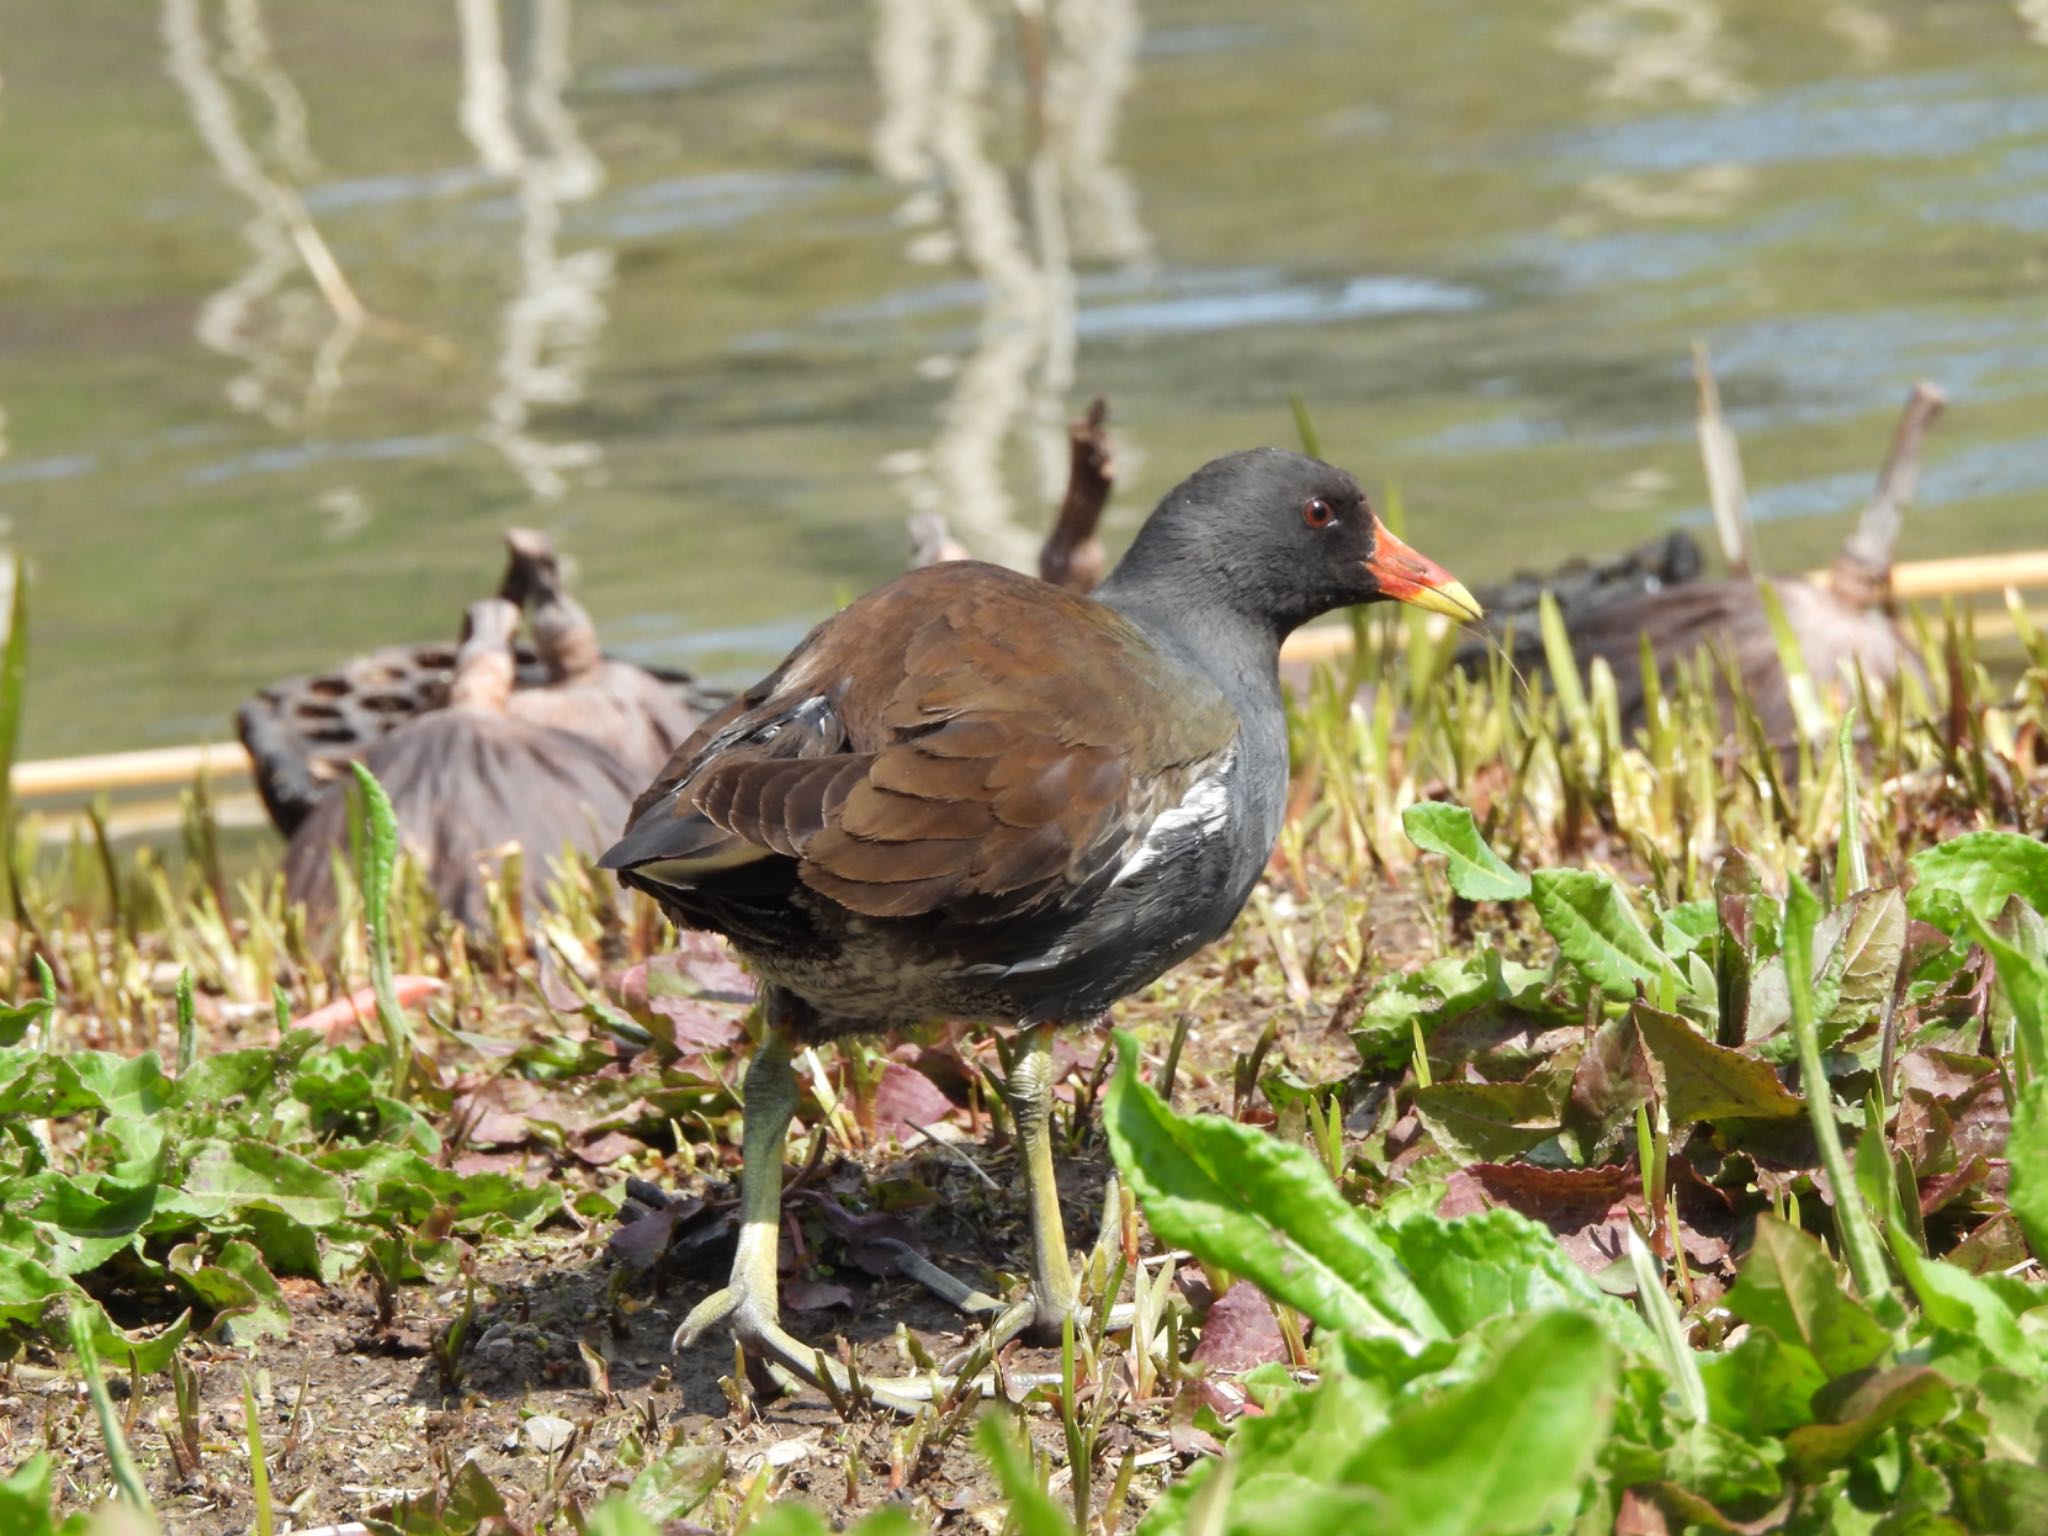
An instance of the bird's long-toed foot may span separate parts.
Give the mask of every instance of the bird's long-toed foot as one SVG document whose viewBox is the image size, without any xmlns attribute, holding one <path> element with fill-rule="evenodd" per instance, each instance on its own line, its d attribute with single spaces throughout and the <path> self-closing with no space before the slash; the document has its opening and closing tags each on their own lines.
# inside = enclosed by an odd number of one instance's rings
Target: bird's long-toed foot
<svg viewBox="0 0 2048 1536">
<path fill-rule="evenodd" d="M 743 1114 L 742 1212 L 739 1239 L 729 1284 L 695 1306 L 675 1334 L 674 1348 L 688 1348 L 715 1326 L 725 1324 L 749 1359 L 762 1363 L 780 1387 L 809 1382 L 839 1401 L 862 1398 L 906 1414 L 957 1391 L 961 1382 L 935 1372 L 922 1377 L 864 1378 L 787 1332 L 780 1324 L 777 1263 L 783 1145 L 798 1099 L 786 1038 L 771 1025 L 746 1075 Z M 1054 1183 L 1050 1129 L 1052 1087 L 1049 1027 L 1034 1028 L 1011 1075 L 1008 1096 L 1024 1161 L 1033 1245 L 1033 1279 L 1029 1295 L 1008 1306 L 905 1249 L 897 1258 L 900 1272 L 919 1281 L 966 1315 L 988 1319 L 989 1332 L 968 1355 L 982 1359 L 1020 1335 L 1057 1342 L 1067 1318 L 1078 1318 L 1077 1294 Z M 992 1379 L 976 1379 L 974 1390 L 993 1390 Z M 1036 1384 L 1013 1375 L 1013 1385 Z"/>
</svg>

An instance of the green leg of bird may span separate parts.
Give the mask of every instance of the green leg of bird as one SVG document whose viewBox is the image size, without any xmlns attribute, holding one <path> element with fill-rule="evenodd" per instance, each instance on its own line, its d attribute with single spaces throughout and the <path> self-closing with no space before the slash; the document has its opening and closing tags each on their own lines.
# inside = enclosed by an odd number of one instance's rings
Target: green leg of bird
<svg viewBox="0 0 2048 1536">
<path fill-rule="evenodd" d="M 964 1314 L 989 1320 L 988 1344 L 996 1349 L 1025 1333 L 1040 1344 L 1058 1344 L 1064 1321 L 1071 1315 L 1080 1329 L 1089 1326 L 1079 1302 L 1059 1201 L 1051 1133 L 1054 1075 L 1052 1051 L 1054 1025 L 1044 1024 L 1029 1028 L 1005 1090 L 1022 1161 L 1032 1245 L 1032 1277 L 1029 1295 L 1010 1305 L 976 1289 L 906 1249 L 898 1258 L 899 1273 L 917 1280 Z M 1110 1313 L 1111 1329 L 1129 1326 L 1130 1307 L 1120 1307 Z"/>
<path fill-rule="evenodd" d="M 785 1036 L 771 1024 L 748 1071 L 744 1084 L 741 1227 L 729 1284 L 697 1304 L 677 1330 L 673 1346 L 680 1351 L 723 1322 L 749 1357 L 762 1363 L 783 1391 L 807 1382 L 842 1400 L 868 1400 L 908 1416 L 936 1398 L 952 1395 L 957 1383 L 935 1373 L 921 1378 L 855 1378 L 843 1364 L 784 1331 L 779 1318 L 778 1251 L 784 1142 L 797 1105 L 797 1085 Z M 1040 1379 L 1013 1374 L 1008 1378 L 1013 1388 L 1029 1388 Z M 994 1378 L 981 1378 L 973 1386 L 985 1393 L 995 1390 Z"/>
</svg>

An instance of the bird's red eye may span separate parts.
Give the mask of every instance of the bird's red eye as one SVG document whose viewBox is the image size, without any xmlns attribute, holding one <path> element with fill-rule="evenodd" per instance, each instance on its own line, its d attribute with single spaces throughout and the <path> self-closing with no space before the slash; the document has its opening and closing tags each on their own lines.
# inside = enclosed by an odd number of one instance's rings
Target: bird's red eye
<svg viewBox="0 0 2048 1536">
<path fill-rule="evenodd" d="M 1328 528 L 1336 521 L 1336 514 L 1333 508 L 1325 499 L 1319 497 L 1309 499 L 1302 508 L 1302 518 L 1307 527 L 1317 530 Z"/>
</svg>

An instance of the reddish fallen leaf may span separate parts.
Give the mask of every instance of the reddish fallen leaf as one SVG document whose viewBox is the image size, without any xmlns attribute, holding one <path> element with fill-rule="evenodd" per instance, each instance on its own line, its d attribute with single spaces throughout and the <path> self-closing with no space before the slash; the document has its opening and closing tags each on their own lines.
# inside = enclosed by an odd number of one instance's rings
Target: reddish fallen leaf
<svg viewBox="0 0 2048 1536">
<path fill-rule="evenodd" d="M 365 1029 L 365 1025 L 375 1017 L 376 1000 L 373 988 L 363 987 L 343 998 L 334 1000 L 293 1020 L 290 1027 L 319 1031 L 327 1045 L 337 1045 L 353 1031 Z M 410 1007 L 443 990 L 446 984 L 437 978 L 409 975 L 394 977 L 394 987 L 399 1007 Z M 269 1043 L 276 1043 L 278 1036 L 273 1029 Z"/>
<path fill-rule="evenodd" d="M 1266 1297 L 1251 1283 L 1239 1280 L 1211 1306 L 1191 1361 L 1213 1372 L 1242 1372 L 1266 1363 L 1284 1361 L 1289 1357 L 1284 1337 Z"/>
<path fill-rule="evenodd" d="M 643 1213 L 624 1223 L 613 1232 L 607 1242 L 607 1257 L 637 1275 L 653 1267 L 668 1250 L 679 1228 L 697 1220 L 705 1210 L 705 1201 L 692 1196 Z M 729 1215 L 724 1224 L 732 1224 Z"/>
<path fill-rule="evenodd" d="M 781 1290 L 781 1298 L 784 1305 L 791 1310 L 799 1312 L 815 1312 L 834 1308 L 851 1309 L 853 1302 L 852 1293 L 846 1286 L 835 1283 L 799 1278 L 785 1283 Z"/>
<path fill-rule="evenodd" d="M 636 1138 L 617 1131 L 608 1131 L 574 1151 L 574 1157 L 592 1168 L 604 1167 L 641 1149 L 643 1144 Z"/>
<path fill-rule="evenodd" d="M 946 1122 L 955 1113 L 955 1106 L 931 1081 L 915 1070 L 891 1059 L 885 1063 L 873 1097 L 874 1128 L 877 1135 L 908 1145 L 920 1139 L 921 1128 Z"/>
<path fill-rule="evenodd" d="M 458 1122 L 462 1127 L 464 1141 L 477 1147 L 514 1147 L 522 1145 L 530 1138 L 530 1129 L 525 1115 L 487 1106 L 471 1120 Z"/>
<path fill-rule="evenodd" d="M 1669 1526 L 1662 1509 L 1646 1494 L 1632 1487 L 1624 1491 L 1615 1519 L 1614 1536 L 1668 1536 Z"/>
</svg>

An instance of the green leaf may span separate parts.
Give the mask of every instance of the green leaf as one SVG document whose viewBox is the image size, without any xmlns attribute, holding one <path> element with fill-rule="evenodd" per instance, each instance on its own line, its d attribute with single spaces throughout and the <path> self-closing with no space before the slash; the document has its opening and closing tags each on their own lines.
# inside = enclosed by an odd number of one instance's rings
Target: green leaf
<svg viewBox="0 0 2048 1536">
<path fill-rule="evenodd" d="M 1769 1214 L 1758 1217 L 1753 1245 L 1725 1302 L 1730 1311 L 1788 1343 L 1803 1346 L 1830 1377 L 1864 1369 L 1879 1360 L 1892 1345 L 1888 1333 L 1842 1283 L 1841 1271 L 1816 1239 Z"/>
<path fill-rule="evenodd" d="M 1813 1420 L 1812 1399 L 1827 1383 L 1827 1376 L 1806 1348 L 1781 1341 L 1775 1333 L 1752 1330 L 1737 1344 L 1725 1350 L 1699 1355 L 1698 1362 L 1709 1405 L 1709 1419 L 1716 1425 L 1749 1440 L 1776 1437 Z"/>
<path fill-rule="evenodd" d="M 1341 1465 L 1332 1481 L 1374 1489 L 1385 1497 L 1390 1518 L 1378 1528 L 1411 1536 L 1500 1536 L 1539 1529 L 1571 1509 L 1601 1447 L 1611 1411 L 1617 1364 L 1614 1350 L 1591 1318 L 1560 1311 L 1538 1316 L 1470 1382 L 1399 1410 L 1390 1424 Z"/>
<path fill-rule="evenodd" d="M 1606 995 L 1625 999 L 1635 997 L 1639 984 L 1655 996 L 1663 984 L 1682 989 L 1683 981 L 1671 963 L 1650 939 L 1616 882 L 1603 872 L 1571 869 L 1543 869 L 1533 875 L 1532 898 L 1542 922 L 1566 959 Z"/>
<path fill-rule="evenodd" d="M 210 1221 L 249 1206 L 265 1206 L 316 1230 L 341 1219 L 347 1207 L 339 1181 L 301 1156 L 260 1141 L 245 1138 L 233 1142 L 213 1141 L 199 1143 L 189 1154 L 179 1190 L 166 1196 L 165 1206 Z"/>
<path fill-rule="evenodd" d="M 0 1529 L 12 1536 L 58 1536 L 60 1528 L 55 1518 L 52 1494 L 51 1460 L 47 1451 L 37 1451 L 0 1482 Z M 83 1523 L 82 1518 L 67 1523 L 66 1529 Z"/>
<path fill-rule="evenodd" d="M 2013 832 L 1977 832 L 1958 837 L 1917 855 L 1910 861 L 1916 878 L 1910 904 L 1913 916 L 1930 921 L 1937 910 L 1932 898 L 1939 891 L 1953 891 L 1971 913 L 1986 922 L 1998 914 L 2010 897 L 2017 896 L 2041 915 L 2048 916 L 2048 843 Z"/>
<path fill-rule="evenodd" d="M 79 1291 L 68 1302 L 71 1318 L 83 1317 L 95 1354 L 123 1370 L 146 1375 L 162 1370 L 190 1331 L 191 1315 L 189 1309 L 162 1330 L 123 1330 L 114 1325 L 97 1301 Z"/>
<path fill-rule="evenodd" d="M 1964 1463 L 1950 1473 L 1956 1494 L 1957 1510 L 1970 1532 L 2036 1533 L 2048 1530 L 2048 1470 L 2011 1461 Z"/>
<path fill-rule="evenodd" d="M 1889 1248 L 1929 1322 L 1953 1332 L 1970 1335 L 1989 1349 L 1995 1358 L 2011 1362 L 2028 1358 L 2032 1352 L 2011 1307 L 1991 1285 L 1958 1265 L 1924 1255 L 1909 1235 L 1895 1226 L 1888 1230 Z"/>
<path fill-rule="evenodd" d="M 1454 1338 L 1498 1316 L 1562 1309 L 1594 1316 L 1613 1339 L 1637 1353 L 1649 1354 L 1656 1347 L 1652 1334 L 1631 1307 L 1604 1292 L 1564 1250 L 1550 1230 L 1510 1209 L 1499 1208 L 1452 1220 L 1432 1215 L 1409 1216 L 1390 1232 L 1393 1248 L 1415 1286 Z"/>
<path fill-rule="evenodd" d="M 675 1444 L 654 1455 L 637 1471 L 625 1497 L 635 1511 L 659 1525 L 679 1521 L 691 1513 L 724 1478 L 727 1460 L 725 1450 L 716 1444 Z"/>
<path fill-rule="evenodd" d="M 1261 1415 L 1244 1419 L 1232 1436 L 1230 1455 L 1237 1468 L 1231 1494 L 1232 1532 L 1261 1528 L 1262 1508 L 1294 1509 L 1298 1520 L 1294 1536 L 1345 1536 L 1345 1532 L 1374 1530 L 1377 1522 L 1357 1516 L 1385 1514 L 1385 1500 L 1376 1492 L 1363 1492 L 1368 1508 L 1350 1511 L 1350 1523 L 1320 1508 L 1321 1523 L 1310 1519 L 1305 1501 L 1329 1494 L 1330 1474 L 1387 1422 L 1390 1395 L 1353 1376 L 1328 1373 L 1313 1391 L 1290 1390 Z M 1219 1463 L 1207 1460 L 1172 1485 L 1140 1524 L 1141 1536 L 1175 1536 L 1186 1528 L 1189 1508 L 1218 1471 Z"/>
<path fill-rule="evenodd" d="M 1631 1014 L 1646 1047 L 1662 1067 L 1672 1128 L 1727 1117 L 1780 1119 L 1800 1116 L 1805 1102 L 1787 1089 L 1769 1064 L 1709 1041 L 1683 1019 L 1638 1002 Z"/>
<path fill-rule="evenodd" d="M 1506 864 L 1484 840 L 1469 809 L 1459 805 L 1430 801 L 1409 805 L 1401 818 L 1407 836 L 1419 848 L 1446 858 L 1448 878 L 1455 893 L 1469 901 L 1514 901 L 1528 898 L 1532 888 L 1530 877 Z"/>
<path fill-rule="evenodd" d="M 265 1267 L 254 1245 L 234 1238 L 209 1259 L 198 1243 L 183 1243 L 169 1254 L 170 1269 L 216 1316 L 209 1330 L 231 1344 L 249 1344 L 266 1337 L 284 1339 L 290 1335 L 290 1313 L 278 1283 Z"/>
<path fill-rule="evenodd" d="M 1416 1090 L 1414 1106 L 1439 1144 L 1462 1163 L 1503 1161 L 1556 1135 L 1560 1128 L 1560 1108 L 1553 1093 L 1541 1084 L 1444 1082 Z"/>
<path fill-rule="evenodd" d="M 2048 1261 L 2048 1069 L 2040 1071 L 2020 1094 L 2012 1112 L 2006 1151 L 2010 1178 L 2008 1204 L 2036 1258 Z"/>
<path fill-rule="evenodd" d="M 214 1053 L 197 1062 L 176 1080 L 175 1095 L 179 1107 L 217 1107 L 236 1097 L 248 1095 L 272 1083 L 280 1063 L 280 1053 L 270 1048 L 257 1047 Z"/>
<path fill-rule="evenodd" d="M 2011 1009 L 2016 1045 L 2030 1076 L 2048 1075 L 2048 964 L 2031 951 L 2038 942 L 2038 935 L 2028 931 L 2040 925 L 2024 908 L 2008 908 L 1995 926 L 1974 917 L 1969 921 L 1976 940 L 1991 957 L 2006 1004 Z"/>
<path fill-rule="evenodd" d="M 175 1096 L 172 1081 L 163 1074 L 156 1052 L 149 1052 L 137 1057 L 127 1057 L 108 1052 L 74 1052 L 67 1057 L 80 1085 L 97 1106 L 114 1116 L 148 1118 L 161 1112 Z"/>
<path fill-rule="evenodd" d="M 748 1536 L 831 1536 L 830 1529 L 815 1511 L 795 1500 L 784 1500 L 773 1505 L 746 1527 Z M 639 1527 L 629 1527 L 617 1536 L 639 1536 Z"/>
<path fill-rule="evenodd" d="M 1119 1172 L 1138 1197 L 1155 1234 L 1168 1245 L 1186 1247 L 1205 1261 L 1249 1277 L 1268 1295 L 1298 1309 L 1321 1326 L 1365 1334 L 1401 1329 L 1426 1337 L 1441 1337 L 1443 1325 L 1415 1288 L 1388 1243 L 1339 1193 L 1320 1162 L 1305 1146 L 1287 1145 L 1260 1131 L 1214 1116 L 1179 1117 L 1136 1075 L 1139 1052 L 1129 1034 L 1119 1033 L 1117 1069 L 1106 1099 L 1104 1122 Z"/>
<path fill-rule="evenodd" d="M 0 1047 L 12 1047 L 18 1045 L 32 1026 L 53 1011 L 53 1005 L 46 1000 L 35 999 L 22 1004 L 0 1007 Z"/>
<path fill-rule="evenodd" d="M 76 1290 L 75 1283 L 26 1253 L 0 1248 L 0 1324 L 36 1325 L 42 1318 L 46 1304 L 55 1296 Z"/>
</svg>

